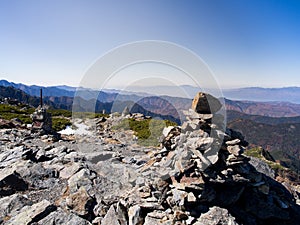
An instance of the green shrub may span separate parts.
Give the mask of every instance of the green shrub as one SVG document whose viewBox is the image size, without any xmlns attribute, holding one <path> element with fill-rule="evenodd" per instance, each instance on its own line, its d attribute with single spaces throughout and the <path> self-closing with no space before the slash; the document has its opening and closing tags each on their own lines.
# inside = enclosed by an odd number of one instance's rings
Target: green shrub
<svg viewBox="0 0 300 225">
<path fill-rule="evenodd" d="M 31 123 L 32 121 L 30 117 L 30 114 L 35 110 L 32 108 L 28 108 L 24 109 L 23 110 L 24 106 L 14 106 L 6 104 L 0 104 L 0 118 L 4 119 L 9 120 L 16 118 L 20 119 L 23 123 Z"/>
<path fill-rule="evenodd" d="M 113 127 L 113 129 L 118 130 L 122 129 L 125 130 L 133 130 L 138 138 L 138 143 L 145 146 L 155 146 L 159 145 L 159 138 L 162 134 L 162 130 L 167 126 L 176 126 L 177 124 L 173 122 L 166 120 L 149 119 L 138 121 L 140 120 L 130 119 L 124 119 L 117 125 Z"/>
<path fill-rule="evenodd" d="M 60 109 L 51 109 L 47 110 L 47 111 L 53 115 L 51 116 L 57 116 L 70 117 L 72 116 L 72 112 L 68 110 Z"/>
<path fill-rule="evenodd" d="M 83 119 L 90 119 L 104 117 L 109 117 L 109 115 L 107 114 L 98 113 L 90 112 L 73 112 L 72 116 L 76 118 Z"/>
<path fill-rule="evenodd" d="M 255 157 L 261 159 L 263 158 L 262 153 L 262 149 L 258 147 L 257 147 L 255 148 L 254 148 L 246 150 L 244 154 L 248 156 Z"/>
<path fill-rule="evenodd" d="M 286 170 L 286 168 L 279 164 L 279 163 L 266 160 L 262 155 L 262 149 L 260 147 L 256 147 L 245 151 L 245 155 L 253 157 L 258 158 L 266 162 L 273 170 L 277 172 L 281 170 Z"/>
<path fill-rule="evenodd" d="M 52 118 L 52 126 L 53 130 L 58 131 L 65 129 L 67 126 L 71 126 L 72 124 L 70 120 L 65 118 L 60 118 L 54 117 L 56 118 Z"/>
</svg>

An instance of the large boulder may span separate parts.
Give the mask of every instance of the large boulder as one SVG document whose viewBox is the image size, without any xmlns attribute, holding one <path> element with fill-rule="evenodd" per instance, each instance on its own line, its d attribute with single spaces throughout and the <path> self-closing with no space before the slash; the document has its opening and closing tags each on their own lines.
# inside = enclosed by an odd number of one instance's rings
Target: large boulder
<svg viewBox="0 0 300 225">
<path fill-rule="evenodd" d="M 198 113 L 203 114 L 211 114 L 215 113 L 221 109 L 222 107 L 222 105 L 218 99 L 209 94 L 201 92 L 198 92 L 194 98 L 192 104 L 192 109 Z"/>
</svg>

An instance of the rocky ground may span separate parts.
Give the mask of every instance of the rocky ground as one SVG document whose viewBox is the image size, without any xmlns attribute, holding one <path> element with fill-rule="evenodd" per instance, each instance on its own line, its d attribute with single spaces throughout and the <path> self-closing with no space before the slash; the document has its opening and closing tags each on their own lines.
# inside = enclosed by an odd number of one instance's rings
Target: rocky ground
<svg viewBox="0 0 300 225">
<path fill-rule="evenodd" d="M 91 127 L 91 130 L 80 135 L 62 135 L 59 140 L 54 135 L 41 135 L 23 127 L 0 129 L 0 224 L 55 224 L 150 225 L 193 224 L 197 225 L 242 224 L 256 225 L 265 224 L 300 224 L 300 208 L 297 204 L 298 193 L 290 186 L 281 184 L 274 179 L 274 172 L 266 163 L 254 158 L 249 158 L 243 155 L 244 146 L 248 144 L 240 133 L 224 128 L 222 116 L 217 114 L 219 105 L 213 112 L 203 106 L 203 96 L 199 96 L 200 100 L 193 103 L 191 110 L 184 112 L 188 120 L 179 127 L 169 127 L 165 129 L 161 147 L 151 147 L 139 146 L 132 131 L 114 131 L 111 127 L 129 115 L 119 117 L 112 115 L 108 118 L 100 118 L 76 122 Z"/>
</svg>

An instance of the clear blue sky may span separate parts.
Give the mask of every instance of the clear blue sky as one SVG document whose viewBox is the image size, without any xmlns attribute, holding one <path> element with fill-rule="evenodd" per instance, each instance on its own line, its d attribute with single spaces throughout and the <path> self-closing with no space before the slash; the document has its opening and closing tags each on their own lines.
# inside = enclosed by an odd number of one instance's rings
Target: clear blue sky
<svg viewBox="0 0 300 225">
<path fill-rule="evenodd" d="M 134 41 L 154 39 L 173 42 L 189 48 L 200 56 L 210 67 L 222 87 L 257 86 L 267 87 L 300 86 L 300 1 L 282 0 L 208 0 L 204 1 L 148 0 L 126 1 L 102 0 L 28 0 L 24 1 L 12 0 L 0 0 L 0 78 L 15 82 L 20 82 L 28 84 L 53 85 L 65 84 L 77 86 L 84 73 L 97 58 L 116 46 Z"/>
</svg>

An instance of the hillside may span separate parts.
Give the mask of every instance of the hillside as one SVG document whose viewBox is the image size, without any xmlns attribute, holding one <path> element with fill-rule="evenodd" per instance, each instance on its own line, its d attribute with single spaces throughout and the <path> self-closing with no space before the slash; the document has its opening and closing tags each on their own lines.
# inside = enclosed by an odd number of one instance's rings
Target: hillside
<svg viewBox="0 0 300 225">
<path fill-rule="evenodd" d="M 300 171 L 300 123 L 286 123 L 274 125 L 256 122 L 248 119 L 237 119 L 228 123 L 228 127 L 236 130 L 242 133 L 245 137 L 248 142 L 251 143 L 251 146 L 260 146 L 267 150 L 271 152 L 275 159 L 279 160 L 295 171 Z"/>
<path fill-rule="evenodd" d="M 300 116 L 300 105 L 287 102 L 263 102 L 241 101 L 235 101 L 227 99 L 225 99 L 226 109 L 241 112 L 252 115 L 257 115 L 273 117 L 289 117 Z"/>
<path fill-rule="evenodd" d="M 300 123 L 300 116 L 292 117 L 275 117 L 256 115 L 252 115 L 236 111 L 232 110 L 227 110 L 227 121 L 230 122 L 231 122 L 237 119 L 244 119 L 254 121 L 254 122 L 267 124 L 274 125 L 290 123 L 291 124 L 296 123 Z"/>
</svg>

